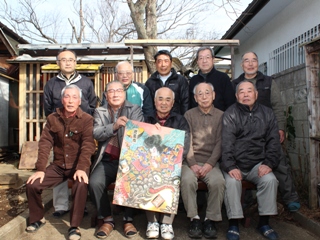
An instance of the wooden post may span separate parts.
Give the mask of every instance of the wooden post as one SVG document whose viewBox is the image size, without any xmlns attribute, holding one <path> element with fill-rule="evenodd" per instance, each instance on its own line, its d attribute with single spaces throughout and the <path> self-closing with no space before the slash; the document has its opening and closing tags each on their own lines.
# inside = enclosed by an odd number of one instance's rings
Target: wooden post
<svg viewBox="0 0 320 240">
<path fill-rule="evenodd" d="M 234 55 L 234 47 L 232 46 L 230 46 L 231 62 L 231 79 L 234 80 L 235 78 L 235 70 Z"/>
<path fill-rule="evenodd" d="M 308 106 L 309 134 L 310 139 L 309 146 L 310 157 L 309 172 L 309 208 L 318 208 L 318 201 L 317 186 L 320 182 L 320 175 L 319 177 L 320 169 L 319 156 L 320 150 L 319 146 L 320 142 L 320 123 L 319 119 L 320 115 L 320 110 L 319 73 L 319 67 L 320 39 L 316 42 L 312 43 L 305 46 L 306 58 L 306 76 L 307 80 L 308 100 Z"/>
</svg>

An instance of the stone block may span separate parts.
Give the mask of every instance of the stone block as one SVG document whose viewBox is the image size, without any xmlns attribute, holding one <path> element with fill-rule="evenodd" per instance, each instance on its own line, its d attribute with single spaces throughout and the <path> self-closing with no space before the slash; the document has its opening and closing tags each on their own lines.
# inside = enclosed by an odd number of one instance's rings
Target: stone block
<svg viewBox="0 0 320 240">
<path fill-rule="evenodd" d="M 296 137 L 303 138 L 303 137 L 308 138 L 309 136 L 309 126 L 308 121 L 295 121 L 294 123 L 296 135 Z"/>
<path fill-rule="evenodd" d="M 18 181 L 19 177 L 18 179 L 18 173 L 7 173 L 5 174 L 1 174 L 0 177 L 0 184 L 14 184 Z"/>
<path fill-rule="evenodd" d="M 307 100 L 308 94 L 306 86 L 304 86 L 306 85 L 295 88 L 294 93 L 294 102 L 297 103 L 307 103 Z"/>
<path fill-rule="evenodd" d="M 300 104 L 295 104 L 292 109 L 292 115 L 295 121 L 299 120 L 303 120 L 304 121 L 308 120 L 308 108 L 306 103 L 298 103 Z"/>
<path fill-rule="evenodd" d="M 284 93 L 283 95 L 282 93 L 282 98 L 283 102 L 285 105 L 286 106 L 292 106 L 294 103 L 294 90 L 293 88 L 289 88 L 285 90 Z"/>
<path fill-rule="evenodd" d="M 303 69 L 299 69 L 298 71 L 293 72 L 294 87 L 295 85 L 296 87 L 306 85 L 306 70 L 304 67 Z"/>
</svg>

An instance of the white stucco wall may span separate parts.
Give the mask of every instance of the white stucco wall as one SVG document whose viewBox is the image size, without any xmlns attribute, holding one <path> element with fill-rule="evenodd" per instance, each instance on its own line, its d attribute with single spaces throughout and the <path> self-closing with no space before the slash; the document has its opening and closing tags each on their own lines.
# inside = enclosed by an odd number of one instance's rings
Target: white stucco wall
<svg viewBox="0 0 320 240">
<path fill-rule="evenodd" d="M 7 79 L 0 77 L 0 147 L 7 146 L 8 146 L 8 122 L 9 116 L 8 118 L 9 112 L 9 83 Z"/>
<path fill-rule="evenodd" d="M 235 59 L 235 77 L 239 76 L 242 72 L 241 66 L 240 66 L 242 54 L 248 51 L 253 51 L 257 53 L 260 63 L 268 62 L 269 58 L 269 53 L 319 24 L 320 24 L 320 17 L 319 13 L 320 9 L 320 0 L 294 0 L 263 26 L 259 29 L 255 31 L 255 29 L 247 29 L 247 36 L 251 36 L 247 40 L 243 41 L 240 40 L 240 46 L 236 52 Z M 271 0 L 265 8 L 269 8 L 270 11 L 275 2 L 280 0 Z M 260 13 L 250 21 L 260 21 L 256 19 L 264 13 Z M 236 35 L 233 39 L 237 39 Z"/>
</svg>

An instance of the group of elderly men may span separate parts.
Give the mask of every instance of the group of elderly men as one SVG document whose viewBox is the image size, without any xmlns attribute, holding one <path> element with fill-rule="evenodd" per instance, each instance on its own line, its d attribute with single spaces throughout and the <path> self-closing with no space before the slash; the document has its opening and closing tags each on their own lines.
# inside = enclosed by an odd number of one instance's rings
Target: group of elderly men
<svg viewBox="0 0 320 240">
<path fill-rule="evenodd" d="M 47 120 L 40 139 L 38 157 L 36 165 L 37 171 L 27 180 L 27 196 L 29 201 L 30 217 L 26 232 L 35 232 L 45 224 L 44 211 L 41 200 L 42 190 L 49 187 L 60 186 L 68 179 L 73 179 L 72 194 L 73 202 L 70 211 L 70 218 L 69 239 L 74 240 L 82 238 L 79 227 L 84 214 L 88 189 L 92 200 L 97 209 L 97 217 L 103 222 L 94 235 L 99 238 L 107 238 L 115 227 L 106 187 L 115 181 L 119 165 L 119 154 L 125 126 L 128 120 L 144 121 L 148 123 L 186 131 L 181 178 L 181 194 L 187 216 L 191 220 L 188 232 L 189 238 L 217 238 L 216 222 L 222 221 L 221 207 L 224 201 L 229 222 L 227 240 L 239 240 L 239 231 L 238 220 L 244 217 L 241 202 L 241 181 L 246 180 L 256 184 L 259 215 L 258 231 L 268 239 L 278 239 L 278 235 L 269 225 L 269 216 L 277 214 L 276 198 L 279 183 L 286 186 L 279 186 L 283 200 L 291 211 L 299 210 L 299 200 L 291 179 L 290 170 L 284 161 L 280 161 L 283 157 L 280 144 L 284 139 L 284 128 L 278 126 L 283 119 L 275 113 L 279 106 L 279 99 L 274 96 L 278 89 L 272 79 L 258 72 L 258 59 L 255 53 L 251 52 L 244 54 L 242 60 L 243 75 L 231 83 L 228 77 L 214 68 L 214 55 L 211 48 L 203 47 L 197 51 L 197 62 L 200 69 L 199 74 L 190 79 L 190 83 L 172 68 L 172 56 L 167 50 L 161 50 L 154 56 L 157 70 L 147 81 L 145 85 L 133 82 L 133 68 L 130 63 L 125 61 L 117 64 L 116 69 L 117 80 L 107 84 L 104 94 L 105 99 L 104 104 L 93 111 L 95 95 L 87 79 L 75 72 L 76 56 L 73 51 L 65 50 L 58 54 L 57 61 L 61 71 L 58 76 L 48 82 L 44 92 Z M 148 239 L 157 238 L 174 239 L 174 232 L 172 226 L 175 215 L 146 211 L 148 223 L 146 233 Z M 200 220 L 197 203 L 197 191 L 199 178 L 207 185 L 208 191 L 207 207 L 204 221 Z M 123 228 L 125 236 L 129 238 L 135 236 L 138 232 L 133 223 L 133 208 L 124 207 Z M 51 147 L 55 157 L 52 163 L 46 168 Z M 92 163 L 91 158 L 96 149 L 94 139 L 98 142 L 98 150 Z M 60 191 L 60 198 L 68 198 L 68 191 Z M 69 211 L 66 206 L 59 214 Z"/>
</svg>

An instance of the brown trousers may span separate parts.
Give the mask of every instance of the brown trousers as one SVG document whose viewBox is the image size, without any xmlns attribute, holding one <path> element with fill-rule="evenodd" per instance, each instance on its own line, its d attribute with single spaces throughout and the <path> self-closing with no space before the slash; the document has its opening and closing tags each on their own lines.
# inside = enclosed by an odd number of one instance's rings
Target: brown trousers
<svg viewBox="0 0 320 240">
<path fill-rule="evenodd" d="M 32 184 L 26 184 L 26 194 L 28 199 L 29 211 L 29 224 L 36 222 L 40 220 L 44 217 L 44 208 L 42 202 L 41 195 L 43 190 L 57 185 L 69 178 L 73 181 L 72 192 L 72 197 L 73 201 L 70 212 L 70 227 L 79 227 L 83 217 L 87 197 L 88 189 L 87 184 L 83 182 L 79 182 L 78 180 L 73 180 L 73 175 L 74 175 L 76 169 L 63 169 L 54 164 L 50 164 L 46 169 L 45 176 L 43 181 L 40 185 L 40 179 L 38 179 Z"/>
</svg>

